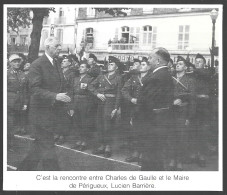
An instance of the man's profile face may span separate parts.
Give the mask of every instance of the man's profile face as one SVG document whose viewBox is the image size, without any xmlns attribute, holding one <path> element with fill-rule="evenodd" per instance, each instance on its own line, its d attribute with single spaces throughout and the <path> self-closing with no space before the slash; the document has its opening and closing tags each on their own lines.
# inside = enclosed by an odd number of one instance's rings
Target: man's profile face
<svg viewBox="0 0 227 195">
<path fill-rule="evenodd" d="M 93 58 L 88 58 L 88 64 L 91 65 L 95 62 Z"/>
<path fill-rule="evenodd" d="M 132 67 L 133 70 L 139 70 L 140 66 L 140 62 L 134 62 L 133 66 Z"/>
<path fill-rule="evenodd" d="M 187 68 L 184 61 L 178 61 L 176 66 L 176 70 L 177 72 L 181 72 L 187 69 Z"/>
<path fill-rule="evenodd" d="M 70 66 L 71 65 L 71 61 L 70 63 L 69 59 L 63 59 L 61 65 L 62 68 L 66 68 Z"/>
<path fill-rule="evenodd" d="M 88 70 L 87 65 L 85 64 L 81 64 L 79 68 L 80 75 L 81 74 L 83 74 L 87 72 Z"/>
<path fill-rule="evenodd" d="M 61 51 L 61 49 L 62 49 L 60 44 L 56 42 L 54 43 L 51 45 L 50 44 L 47 50 L 48 51 L 50 56 L 53 58 L 54 57 L 58 57 Z"/>
<path fill-rule="evenodd" d="M 108 64 L 108 72 L 111 72 L 116 71 L 117 67 L 118 68 L 115 62 L 112 62 Z"/>
<path fill-rule="evenodd" d="M 156 55 L 157 49 L 156 49 L 152 50 L 152 51 L 148 57 L 148 60 L 149 66 L 150 64 L 152 68 L 155 68 L 157 64 L 159 56 L 158 58 L 158 55 Z"/>
<path fill-rule="evenodd" d="M 150 68 L 150 67 L 147 62 L 143 62 L 145 61 L 141 62 L 140 69 L 139 69 L 141 73 L 143 73 L 147 72 Z"/>
<path fill-rule="evenodd" d="M 198 69 L 203 69 L 205 64 L 204 60 L 201 58 L 197 58 L 195 61 L 195 67 Z"/>
</svg>

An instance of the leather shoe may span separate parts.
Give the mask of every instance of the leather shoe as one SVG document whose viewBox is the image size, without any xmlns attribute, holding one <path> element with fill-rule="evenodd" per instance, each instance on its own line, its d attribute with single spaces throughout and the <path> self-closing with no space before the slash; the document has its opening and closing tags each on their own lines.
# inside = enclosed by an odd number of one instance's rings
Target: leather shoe
<svg viewBox="0 0 227 195">
<path fill-rule="evenodd" d="M 104 157 L 108 158 L 111 157 L 112 153 L 111 148 L 109 145 L 106 145 L 105 152 L 104 153 Z"/>
<path fill-rule="evenodd" d="M 176 171 L 178 169 L 173 165 L 168 165 L 167 170 L 168 171 Z"/>
<path fill-rule="evenodd" d="M 183 171 L 183 167 L 182 163 L 177 163 L 175 171 Z"/>
<path fill-rule="evenodd" d="M 195 156 L 191 157 L 188 157 L 188 158 L 184 160 L 184 163 L 188 164 L 192 164 L 197 163 L 198 160 L 196 156 L 194 157 Z"/>
<path fill-rule="evenodd" d="M 79 152 L 80 151 L 83 151 L 87 149 L 87 146 L 85 145 L 80 145 L 80 147 L 78 147 Z"/>
<path fill-rule="evenodd" d="M 105 151 L 104 156 L 106 158 L 108 158 L 112 156 L 112 152 L 110 151 Z"/>
<path fill-rule="evenodd" d="M 104 148 L 99 148 L 95 150 L 91 153 L 98 155 L 99 154 L 104 154 L 105 153 Z"/>
<path fill-rule="evenodd" d="M 59 136 L 59 138 L 56 143 L 58 145 L 60 145 L 64 143 L 65 141 L 64 137 L 63 136 Z"/>
<path fill-rule="evenodd" d="M 142 166 L 142 155 L 141 153 L 139 157 L 138 164 L 140 166 Z"/>
<path fill-rule="evenodd" d="M 124 160 L 127 162 L 139 162 L 139 157 L 131 156 L 127 158 Z"/>
</svg>

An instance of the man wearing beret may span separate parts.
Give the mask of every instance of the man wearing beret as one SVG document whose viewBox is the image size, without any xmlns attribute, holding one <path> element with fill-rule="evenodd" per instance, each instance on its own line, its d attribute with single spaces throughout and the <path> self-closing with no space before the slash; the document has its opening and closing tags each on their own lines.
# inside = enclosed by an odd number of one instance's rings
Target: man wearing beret
<svg viewBox="0 0 227 195">
<path fill-rule="evenodd" d="M 79 138 L 80 139 L 75 142 L 74 148 L 77 149 L 81 151 L 86 150 L 88 146 L 88 141 L 90 137 L 91 139 L 91 129 L 93 128 L 92 123 L 92 118 L 94 114 L 91 109 L 93 105 L 93 102 L 94 98 L 91 93 L 88 89 L 88 85 L 92 82 L 93 78 L 87 74 L 88 71 L 90 67 L 89 66 L 86 61 L 82 61 L 81 60 L 79 69 L 80 73 L 81 74 L 77 77 L 74 78 L 70 81 L 71 85 L 70 89 L 71 88 L 69 93 L 72 100 L 70 104 L 70 108 L 69 114 L 74 117 L 73 118 L 74 122 L 74 127 L 73 134 L 75 134 L 77 130 L 79 134 Z"/>
<path fill-rule="evenodd" d="M 69 61 L 71 61 L 70 69 L 72 73 L 73 72 L 75 77 L 79 76 L 79 61 L 77 56 L 75 55 L 77 54 L 72 54 L 68 55 L 68 57 Z"/>
<path fill-rule="evenodd" d="M 97 58 L 94 54 L 90 53 L 88 59 L 88 66 L 90 66 L 89 70 L 88 70 L 87 74 L 93 78 L 93 80 L 97 78 L 101 73 L 101 67 L 97 65 Z M 93 117 L 90 118 L 90 121 L 91 119 L 94 127 L 94 129 L 93 127 L 95 133 L 97 130 L 97 128 L 95 124 L 96 122 L 95 120 L 96 116 L 98 104 L 97 101 L 98 100 L 94 101 L 91 109 L 93 111 L 90 113 L 93 113 Z"/>
<path fill-rule="evenodd" d="M 155 48 L 149 56 L 148 62 L 150 67 L 147 78 L 143 82 L 139 95 L 137 99 L 138 109 L 138 114 L 139 120 L 141 125 L 140 140 L 143 141 L 141 170 L 144 171 L 163 171 L 164 169 L 163 150 L 167 148 L 166 142 L 169 131 L 172 125 L 172 108 L 174 93 L 174 86 L 173 81 L 171 75 L 168 70 L 168 63 L 170 59 L 170 54 L 166 49 L 162 48 Z"/>
<path fill-rule="evenodd" d="M 196 106 L 195 125 L 195 129 L 193 139 L 192 150 L 192 154 L 189 162 L 193 162 L 197 163 L 200 167 L 205 167 L 206 165 L 206 161 L 204 155 L 207 150 L 208 134 L 208 132 L 210 127 L 209 123 L 210 119 L 210 112 L 209 108 L 210 96 L 210 89 L 211 73 L 210 69 L 205 69 L 206 60 L 203 55 L 202 55 L 198 53 L 196 56 L 195 61 L 195 65 L 196 69 L 194 71 L 193 76 L 195 77 L 196 81 Z"/>
<path fill-rule="evenodd" d="M 12 141 L 13 135 L 16 131 L 17 132 L 21 133 L 23 116 L 22 112 L 26 110 L 27 110 L 28 102 L 28 91 L 26 79 L 26 75 L 20 70 L 21 58 L 16 54 L 12 54 L 9 58 L 9 63 L 10 67 L 7 72 L 7 120 L 8 128 L 7 132 L 8 138 L 8 149 L 10 149 L 12 145 Z"/>
<path fill-rule="evenodd" d="M 120 63 L 118 59 L 109 55 L 108 71 L 106 74 L 100 75 L 94 80 L 88 88 L 92 93 L 92 94 L 98 98 L 97 121 L 97 130 L 99 134 L 98 137 L 99 138 L 98 143 L 101 145 L 94 152 L 94 154 L 104 154 L 105 157 L 110 157 L 112 154 L 112 150 L 110 145 L 111 143 L 111 137 L 115 122 L 116 115 L 120 105 L 121 95 L 122 81 L 121 77 L 117 72 L 118 66 Z"/>
<path fill-rule="evenodd" d="M 122 98 L 121 105 L 121 127 L 122 129 L 120 133 L 122 133 L 123 145 L 122 143 L 121 148 L 131 147 L 129 146 L 132 144 L 131 140 L 132 134 L 130 125 L 131 111 L 132 103 L 125 98 Z M 139 74 L 139 70 L 141 61 L 139 59 L 135 58 L 134 57 L 133 65 L 134 66 L 130 67 L 129 71 L 125 72 L 122 76 L 122 85 L 126 84 L 131 77 Z"/>
<path fill-rule="evenodd" d="M 188 157 L 187 154 L 187 142 L 189 135 L 189 129 L 188 127 L 195 114 L 196 105 L 195 104 L 195 80 L 186 74 L 187 66 L 188 62 L 181 56 L 178 56 L 176 68 L 176 74 L 172 77 L 174 82 L 174 93 L 173 110 L 176 126 L 173 130 L 173 134 L 169 137 L 171 145 L 172 153 L 172 158 L 168 168 L 173 171 L 183 171 L 183 160 Z"/>
<path fill-rule="evenodd" d="M 94 54 L 90 53 L 88 59 L 88 64 L 90 67 L 89 72 L 88 70 L 88 75 L 90 75 L 92 77 L 97 78 L 97 76 L 101 73 L 101 69 L 100 68 L 97 64 L 97 58 Z"/>
<path fill-rule="evenodd" d="M 190 62 L 186 62 L 188 63 L 188 67 L 186 73 L 187 74 L 193 76 L 194 71 L 195 69 L 195 65 Z"/>
<path fill-rule="evenodd" d="M 130 116 L 130 131 L 128 132 L 128 136 L 131 143 L 130 152 L 131 152 L 130 156 L 125 159 L 126 162 L 138 162 L 140 161 L 141 153 L 139 141 L 140 143 L 141 139 L 140 141 L 139 127 L 140 129 L 139 124 L 137 120 L 138 114 L 137 101 L 138 95 L 139 97 L 140 90 L 143 85 L 143 82 L 146 75 L 150 67 L 148 64 L 148 62 L 147 58 L 142 58 L 142 62 L 135 60 L 134 61 L 133 70 L 137 70 L 139 72 L 136 74 L 132 75 L 130 79 L 125 83 L 121 91 L 124 98 L 128 103 L 129 101 L 129 108 L 131 109 L 126 111 L 129 112 Z M 139 62 L 138 64 L 136 63 Z"/>
</svg>

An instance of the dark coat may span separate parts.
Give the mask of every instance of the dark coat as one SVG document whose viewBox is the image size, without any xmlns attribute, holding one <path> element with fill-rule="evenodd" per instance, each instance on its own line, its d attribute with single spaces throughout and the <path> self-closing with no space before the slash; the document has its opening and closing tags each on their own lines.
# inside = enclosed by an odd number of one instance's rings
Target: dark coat
<svg viewBox="0 0 227 195">
<path fill-rule="evenodd" d="M 168 135 L 171 135 L 172 125 L 173 121 L 171 109 L 173 103 L 174 93 L 174 88 L 173 81 L 171 75 L 166 67 L 160 69 L 155 72 L 150 72 L 143 83 L 137 102 L 139 107 L 139 111 L 138 116 L 140 124 L 140 143 L 143 156 L 142 157 L 142 162 L 141 171 L 164 171 L 164 162 L 162 158 L 162 154 Z M 170 109 L 160 109 L 163 108 L 167 108 L 170 107 Z"/>
<path fill-rule="evenodd" d="M 27 83 L 28 83 L 25 73 L 21 71 L 15 72 L 11 69 L 10 68 L 7 72 L 7 102 L 8 100 L 7 107 L 10 109 L 18 111 L 22 110 L 23 105 L 28 105 L 28 98 L 29 100 L 28 93 Z"/>
<path fill-rule="evenodd" d="M 186 119 L 191 119 L 194 117 L 196 109 L 196 82 L 194 78 L 189 76 L 190 75 L 186 74 L 178 81 L 180 82 L 177 82 L 177 77 L 175 76 L 173 76 L 174 86 L 174 99 L 181 99 L 182 103 L 189 103 L 187 104 L 184 109 L 181 105 L 181 109 L 179 106 L 174 106 L 176 111 L 180 112 L 178 111 L 184 110 Z M 184 86 L 181 85 L 183 84 Z"/>
<path fill-rule="evenodd" d="M 56 94 L 64 92 L 65 80 L 59 64 L 56 66 L 52 65 L 48 58 L 47 58 L 45 54 L 32 63 L 28 76 L 29 78 L 29 84 L 31 92 L 30 108 L 30 112 L 32 116 L 32 123 L 36 125 L 50 129 L 55 126 L 58 121 L 58 114 L 62 112 L 65 105 L 63 102 L 56 101 Z"/>
<path fill-rule="evenodd" d="M 143 85 L 140 91 L 139 98 L 138 96 L 137 102 L 141 116 L 141 117 L 149 123 L 146 124 L 150 124 L 153 120 L 153 113 L 154 115 L 153 109 L 157 109 L 162 108 L 171 107 L 173 103 L 174 95 L 174 86 L 172 78 L 169 72 L 167 66 L 166 68 L 162 68 L 158 70 L 154 73 L 150 71 L 143 82 Z"/>
</svg>

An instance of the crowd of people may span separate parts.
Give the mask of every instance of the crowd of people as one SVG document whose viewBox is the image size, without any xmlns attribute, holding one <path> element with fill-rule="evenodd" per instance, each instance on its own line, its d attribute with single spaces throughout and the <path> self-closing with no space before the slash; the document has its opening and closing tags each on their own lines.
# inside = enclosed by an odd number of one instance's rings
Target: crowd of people
<svg viewBox="0 0 227 195">
<path fill-rule="evenodd" d="M 121 130 L 122 147 L 128 147 L 130 154 L 124 161 L 129 162 L 138 162 L 142 170 L 149 171 L 177 170 L 182 172 L 185 163 L 195 163 L 202 168 L 206 166 L 206 155 L 208 150 L 217 148 L 218 144 L 218 65 L 213 69 L 205 68 L 206 60 L 201 54 L 197 54 L 194 65 L 180 55 L 174 63 L 169 53 L 165 48 L 157 48 L 150 52 L 148 57 L 140 59 L 135 58 L 133 62 L 125 64 L 113 56 L 108 56 L 108 62 L 100 63 L 95 55 L 90 53 L 88 59 L 81 59 L 75 54 L 59 56 L 61 49 L 61 45 L 55 37 L 48 37 L 45 42 L 45 54 L 31 63 L 26 61 L 26 57 L 16 54 L 12 54 L 8 57 L 7 84 L 7 115 L 8 149 L 13 151 L 13 134 L 29 134 L 35 138 L 34 144 L 26 157 L 21 163 L 17 170 L 35 170 L 41 160 L 44 170 L 60 170 L 54 144 L 63 144 L 68 136 L 75 138 L 73 148 L 77 150 L 84 151 L 91 148 L 91 141 L 96 143 L 92 154 L 101 155 L 107 158 L 111 157 L 114 152 L 112 148 L 113 132 L 117 129 Z M 168 156 L 168 166 L 165 166 L 165 156 Z"/>
</svg>

